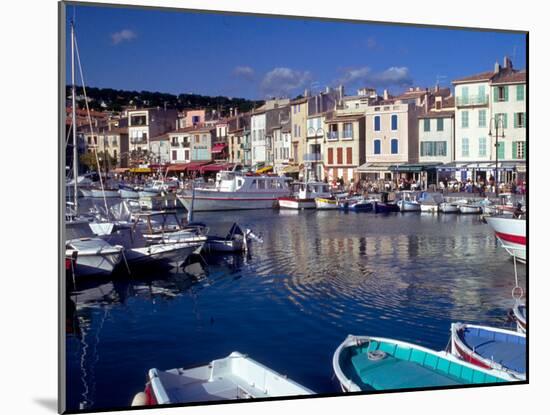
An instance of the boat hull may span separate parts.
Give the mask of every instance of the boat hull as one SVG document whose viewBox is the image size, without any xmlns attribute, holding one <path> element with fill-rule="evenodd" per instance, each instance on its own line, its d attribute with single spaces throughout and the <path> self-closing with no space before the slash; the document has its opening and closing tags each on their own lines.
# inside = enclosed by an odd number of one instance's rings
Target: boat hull
<svg viewBox="0 0 550 415">
<path fill-rule="evenodd" d="M 283 197 L 285 198 L 279 198 L 278 201 L 279 207 L 282 209 L 316 209 L 316 204 L 315 199 L 307 199 L 289 198 Z"/>
<path fill-rule="evenodd" d="M 451 351 L 453 355 L 467 362 L 477 366 L 510 376 L 516 380 L 523 380 L 526 378 L 525 369 L 521 370 L 510 367 L 507 361 L 508 352 L 504 358 L 499 355 L 503 353 L 501 348 L 494 348 L 495 351 L 489 350 L 485 351 L 484 347 L 488 347 L 492 344 L 502 343 L 506 345 L 517 347 L 519 350 L 523 345 L 523 359 L 525 359 L 525 335 L 520 333 L 502 329 L 458 323 L 451 324 Z M 466 340 L 466 331 L 470 331 L 473 333 L 482 333 L 482 341 L 478 344 L 477 348 L 468 343 L 474 343 L 474 340 Z M 514 340 L 506 344 L 504 338 L 513 338 Z M 521 363 L 525 366 L 525 360 Z"/>
<path fill-rule="evenodd" d="M 513 314 L 515 321 L 516 319 L 517 331 L 520 333 L 526 333 L 527 331 L 526 307 L 526 306 L 522 304 L 516 304 L 513 309 Z"/>
<path fill-rule="evenodd" d="M 103 191 L 101 190 L 92 189 L 91 192 L 91 197 L 96 198 L 116 198 L 120 197 L 119 191 L 117 190 L 109 190 L 107 189 Z"/>
<path fill-rule="evenodd" d="M 77 260 L 73 269 L 75 277 L 104 276 L 111 275 L 116 267 L 122 261 L 123 250 L 122 246 L 113 246 L 103 241 L 96 238 L 84 238 L 77 240 L 71 240 L 67 241 L 67 252 L 77 250 Z"/>
<path fill-rule="evenodd" d="M 82 197 L 90 198 L 93 197 L 92 190 L 90 189 L 79 188 L 78 190 Z"/>
<path fill-rule="evenodd" d="M 488 225 L 492 228 L 495 233 L 495 235 L 500 241 L 502 245 L 511 256 L 516 256 L 517 259 L 525 263 L 527 259 L 526 256 L 526 246 L 527 242 L 526 235 L 526 220 L 507 217 L 495 216 L 485 217 L 485 219 Z"/>
<path fill-rule="evenodd" d="M 374 212 L 377 213 L 384 213 L 399 212 L 400 210 L 399 206 L 397 204 L 389 203 L 375 202 L 374 207 Z"/>
<path fill-rule="evenodd" d="M 450 353 L 444 351 L 438 352 L 413 344 L 391 339 L 349 335 L 333 354 L 333 369 L 343 391 L 350 392 L 381 390 L 390 390 L 425 387 L 440 387 L 464 384 L 505 382 L 513 379 L 505 374 L 495 373 L 460 360 Z"/>
<path fill-rule="evenodd" d="M 156 244 L 145 247 L 127 249 L 125 254 L 128 262 L 131 266 L 140 265 L 163 262 L 166 263 L 180 263 L 185 261 L 189 255 L 193 254 L 198 249 L 202 247 L 203 243 L 169 243 L 167 244 Z"/>
<path fill-rule="evenodd" d="M 204 192 L 196 191 L 193 203 L 193 211 L 214 211 L 237 210 L 271 209 L 277 206 L 277 200 L 279 196 L 272 194 L 244 192 Z M 178 199 L 188 211 L 191 207 L 192 197 L 191 193 L 185 192 L 185 193 L 176 195 Z"/>
<path fill-rule="evenodd" d="M 119 189 L 119 194 L 121 198 L 128 199 L 138 199 L 139 197 L 139 192 L 133 190 L 127 189 Z"/>
<path fill-rule="evenodd" d="M 400 211 L 405 212 L 417 212 L 421 211 L 421 207 L 419 203 L 418 202 L 404 201 L 400 201 L 396 203 L 399 207 Z"/>
<path fill-rule="evenodd" d="M 439 210 L 439 206 L 435 204 L 421 204 L 420 207 L 421 212 L 433 213 L 437 213 Z"/>
<path fill-rule="evenodd" d="M 316 208 L 320 210 L 329 210 L 338 209 L 338 204 L 336 200 L 337 199 L 316 198 L 315 200 Z"/>
<path fill-rule="evenodd" d="M 451 203 L 444 202 L 439 205 L 439 211 L 443 213 L 458 213 L 460 212 L 459 207 Z"/>
<path fill-rule="evenodd" d="M 458 207 L 461 214 L 478 214 L 482 212 L 482 210 L 480 206 L 473 206 L 467 205 L 463 205 Z"/>
</svg>

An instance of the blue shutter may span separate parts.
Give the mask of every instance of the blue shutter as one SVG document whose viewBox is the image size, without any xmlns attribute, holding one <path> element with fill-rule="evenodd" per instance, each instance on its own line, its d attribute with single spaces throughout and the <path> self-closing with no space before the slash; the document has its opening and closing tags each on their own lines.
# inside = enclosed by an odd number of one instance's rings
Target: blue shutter
<svg viewBox="0 0 550 415">
<path fill-rule="evenodd" d="M 381 144 L 380 140 L 374 140 L 374 154 L 380 154 L 381 152 L 380 144 Z"/>
<path fill-rule="evenodd" d="M 398 154 L 398 140 L 396 139 L 392 139 L 391 142 L 391 153 L 394 154 Z"/>
</svg>

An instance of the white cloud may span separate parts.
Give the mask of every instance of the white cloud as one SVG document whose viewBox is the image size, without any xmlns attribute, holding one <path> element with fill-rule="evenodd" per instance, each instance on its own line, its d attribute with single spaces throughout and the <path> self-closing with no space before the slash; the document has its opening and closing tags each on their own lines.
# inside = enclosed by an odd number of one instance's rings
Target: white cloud
<svg viewBox="0 0 550 415">
<path fill-rule="evenodd" d="M 346 69 L 343 74 L 337 82 L 337 83 L 346 85 L 347 86 L 354 86 L 383 87 L 405 87 L 413 84 L 413 80 L 407 67 L 391 67 L 381 72 L 374 72 L 368 67 L 363 67 L 359 68 L 354 68 Z"/>
<path fill-rule="evenodd" d="M 280 97 L 284 96 L 288 96 L 292 93 L 304 87 L 311 81 L 312 77 L 310 71 L 299 71 L 284 67 L 277 67 L 265 74 L 260 86 L 262 93 L 267 96 L 276 96 Z"/>
<path fill-rule="evenodd" d="M 233 75 L 237 77 L 240 77 L 249 80 L 253 80 L 255 76 L 255 72 L 254 69 L 249 66 L 236 66 L 233 71 Z"/>
<path fill-rule="evenodd" d="M 136 38 L 137 34 L 133 31 L 129 29 L 123 29 L 123 30 L 111 34 L 112 43 L 115 45 L 125 41 L 130 41 Z"/>
</svg>

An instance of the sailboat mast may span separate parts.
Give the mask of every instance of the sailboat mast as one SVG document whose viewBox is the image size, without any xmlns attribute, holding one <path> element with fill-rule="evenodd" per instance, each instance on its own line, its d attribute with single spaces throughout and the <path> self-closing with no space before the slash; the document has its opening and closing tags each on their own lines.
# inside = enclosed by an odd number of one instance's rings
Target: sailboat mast
<svg viewBox="0 0 550 415">
<path fill-rule="evenodd" d="M 75 75 L 74 35 L 74 23 L 75 22 L 71 21 L 71 79 L 72 89 L 72 124 L 73 146 L 73 163 L 74 189 L 73 189 L 75 208 L 75 212 L 78 213 L 78 159 L 77 136 L 76 132 L 77 128 L 76 115 L 76 98 Z"/>
</svg>

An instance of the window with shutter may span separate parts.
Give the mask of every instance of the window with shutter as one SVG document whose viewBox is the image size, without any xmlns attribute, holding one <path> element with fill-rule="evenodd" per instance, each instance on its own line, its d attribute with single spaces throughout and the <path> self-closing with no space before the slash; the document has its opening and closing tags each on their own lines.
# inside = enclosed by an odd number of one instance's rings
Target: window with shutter
<svg viewBox="0 0 550 415">
<path fill-rule="evenodd" d="M 392 139 L 391 142 L 391 153 L 394 154 L 398 154 L 398 139 Z"/>
<path fill-rule="evenodd" d="M 517 85 L 516 90 L 516 100 L 519 101 L 523 101 L 524 99 L 524 85 Z"/>
<path fill-rule="evenodd" d="M 425 132 L 429 132 L 430 130 L 430 119 L 424 119 L 424 130 Z"/>
<path fill-rule="evenodd" d="M 444 119 L 442 118 L 438 118 L 437 121 L 437 131 L 443 131 L 444 129 Z"/>
<path fill-rule="evenodd" d="M 503 159 L 505 158 L 505 143 L 499 141 L 497 151 L 498 158 L 502 160 Z"/>
<path fill-rule="evenodd" d="M 379 139 L 375 139 L 377 140 L 374 140 L 374 154 L 381 154 L 381 141 Z"/>
<path fill-rule="evenodd" d="M 352 151 L 352 147 L 347 147 L 346 150 L 346 161 L 348 165 L 349 165 L 353 164 Z"/>
<path fill-rule="evenodd" d="M 333 148 L 328 148 L 328 164 L 333 164 Z"/>
<path fill-rule="evenodd" d="M 343 149 L 341 148 L 337 148 L 337 164 L 343 164 Z"/>
</svg>

